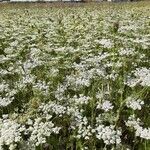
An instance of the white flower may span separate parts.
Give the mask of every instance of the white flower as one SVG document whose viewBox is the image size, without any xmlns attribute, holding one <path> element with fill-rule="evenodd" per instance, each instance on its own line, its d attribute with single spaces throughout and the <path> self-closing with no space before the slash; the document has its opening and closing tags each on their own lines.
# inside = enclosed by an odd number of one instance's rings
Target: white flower
<svg viewBox="0 0 150 150">
<path fill-rule="evenodd" d="M 38 146 L 43 143 L 46 143 L 46 137 L 48 137 L 53 133 L 58 134 L 60 129 L 60 127 L 54 127 L 54 123 L 53 125 L 52 121 L 48 121 L 48 120 L 45 122 L 42 121 L 42 118 L 37 118 L 36 120 L 35 118 L 33 125 L 30 125 L 28 129 L 27 130 L 31 135 L 29 139 L 30 142 L 36 144 L 34 145 Z"/>
<path fill-rule="evenodd" d="M 49 85 L 47 84 L 43 81 L 39 81 L 35 83 L 34 82 L 33 88 L 37 89 L 41 91 L 44 91 L 42 92 L 46 95 L 47 93 L 48 95 Z"/>
<path fill-rule="evenodd" d="M 131 48 L 126 49 L 122 48 L 119 50 L 119 54 L 122 56 L 131 56 L 136 54 L 135 50 Z"/>
<path fill-rule="evenodd" d="M 24 127 L 14 121 L 13 121 L 9 119 L 6 119 L 2 120 L 1 118 L 0 123 L 0 145 L 5 145 L 9 146 L 9 149 L 11 150 L 15 150 L 16 146 L 16 144 L 14 143 L 21 142 L 22 138 L 21 134 L 25 129 Z"/>
<path fill-rule="evenodd" d="M 128 97 L 127 100 L 126 104 L 128 108 L 132 108 L 134 110 L 141 110 L 141 106 L 144 105 L 144 101 L 140 100 L 141 99 L 137 99 L 137 100 L 131 97 Z"/>
<path fill-rule="evenodd" d="M 60 116 L 61 118 L 62 114 L 66 113 L 66 107 L 63 106 L 55 103 L 54 102 L 50 102 L 46 104 L 44 103 L 43 102 L 39 108 L 39 111 L 42 111 L 43 114 L 47 116 L 46 117 L 50 118 L 51 117 L 53 116 L 48 116 L 46 115 L 53 113 L 51 114 L 55 113 L 55 114 Z"/>
<path fill-rule="evenodd" d="M 82 94 L 81 93 L 79 97 L 76 96 L 76 95 L 71 99 L 69 99 L 75 103 L 75 104 L 79 105 L 88 104 L 88 103 L 90 99 L 90 97 L 85 96 Z"/>
<path fill-rule="evenodd" d="M 136 69 L 135 73 L 134 73 L 140 84 L 140 85 L 145 86 L 150 86 L 150 69 L 144 68 L 140 68 L 142 69 Z"/>
<path fill-rule="evenodd" d="M 104 46 L 104 48 L 112 48 L 113 44 L 110 39 L 100 39 L 102 40 L 97 40 L 98 43 Z"/>
<path fill-rule="evenodd" d="M 133 127 L 135 131 L 135 135 L 144 139 L 149 140 L 150 140 L 150 128 L 144 128 L 140 125 L 141 123 L 140 119 L 138 118 L 136 119 L 134 115 L 133 115 L 129 117 L 127 122 L 126 123 L 127 126 L 132 127 Z"/>
<path fill-rule="evenodd" d="M 125 125 L 131 127 L 136 128 L 140 126 L 140 119 L 138 117 L 136 120 L 135 115 L 131 115 L 128 119 L 128 121 L 124 122 L 127 124 Z"/>
<path fill-rule="evenodd" d="M 127 81 L 127 85 L 131 87 L 133 87 L 137 85 L 138 84 L 142 86 L 150 86 L 150 69 L 148 69 L 144 67 L 142 68 L 137 68 L 134 72 L 135 78 L 132 78 Z"/>
<path fill-rule="evenodd" d="M 95 130 L 96 130 L 96 136 L 98 139 L 102 139 L 106 145 L 115 144 L 120 144 L 121 142 L 121 137 L 120 139 L 121 133 L 119 130 L 115 130 L 114 127 L 115 126 L 110 125 L 112 126 L 105 126 L 100 124 L 100 125 L 97 126 Z"/>
<path fill-rule="evenodd" d="M 99 103 L 98 102 L 97 109 L 101 109 L 107 112 L 108 111 L 112 109 L 113 109 L 114 105 L 113 107 L 112 103 L 109 103 L 111 102 L 107 100 L 103 101 L 105 102 Z"/>
<path fill-rule="evenodd" d="M 139 127 L 136 128 L 136 136 L 138 136 L 144 139 L 149 140 L 150 140 L 150 128 L 144 128 L 139 126 Z"/>
<path fill-rule="evenodd" d="M 90 138 L 92 135 L 92 128 L 89 124 L 88 126 L 88 121 L 86 117 L 82 117 L 84 118 L 80 118 L 80 120 L 76 118 L 77 119 L 76 122 L 77 120 L 76 125 L 77 130 L 78 128 L 77 135 L 74 137 L 79 138 L 84 138 L 86 140 L 90 139 Z"/>
<path fill-rule="evenodd" d="M 17 90 L 13 89 L 12 89 L 8 86 L 10 85 L 4 82 L 0 84 L 0 91 L 1 95 L 0 96 L 0 107 L 5 107 L 12 103 L 13 99 L 14 101 L 14 96 L 17 92 Z"/>
</svg>

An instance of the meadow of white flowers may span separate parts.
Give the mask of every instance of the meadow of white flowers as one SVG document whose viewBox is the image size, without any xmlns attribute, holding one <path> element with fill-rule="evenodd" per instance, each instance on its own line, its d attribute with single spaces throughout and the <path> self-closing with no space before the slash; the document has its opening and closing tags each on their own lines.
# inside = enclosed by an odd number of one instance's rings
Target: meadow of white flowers
<svg viewBox="0 0 150 150">
<path fill-rule="evenodd" d="M 150 3 L 138 5 L 136 3 L 131 5 L 118 5 L 112 4 L 99 6 L 71 8 L 35 8 L 4 8 L 0 10 L 0 150 L 150 150 L 150 65 L 149 61 L 150 57 L 150 12 Z"/>
</svg>

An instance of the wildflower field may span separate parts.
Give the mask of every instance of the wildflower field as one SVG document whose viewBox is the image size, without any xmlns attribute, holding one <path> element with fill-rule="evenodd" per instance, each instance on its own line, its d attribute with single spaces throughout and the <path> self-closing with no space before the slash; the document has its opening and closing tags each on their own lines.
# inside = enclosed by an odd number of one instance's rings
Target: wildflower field
<svg viewBox="0 0 150 150">
<path fill-rule="evenodd" d="M 111 3 L 87 4 L 70 7 L 51 7 L 47 4 L 38 5 L 36 4 L 13 4 L 0 4 L 0 150 L 150 150 L 150 47 L 150 2 L 141 2 L 137 3 L 127 3 L 117 4 Z"/>
</svg>

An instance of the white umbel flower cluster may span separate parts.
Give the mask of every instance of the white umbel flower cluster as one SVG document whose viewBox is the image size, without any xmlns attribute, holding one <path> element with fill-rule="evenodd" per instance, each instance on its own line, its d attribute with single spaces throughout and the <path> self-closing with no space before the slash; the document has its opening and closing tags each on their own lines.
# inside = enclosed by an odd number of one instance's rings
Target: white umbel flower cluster
<svg viewBox="0 0 150 150">
<path fill-rule="evenodd" d="M 96 129 L 95 128 L 96 132 L 96 136 L 98 139 L 102 139 L 106 145 L 115 144 L 120 144 L 121 142 L 121 137 L 120 139 L 121 133 L 119 130 L 115 130 L 115 127 L 113 125 L 107 126 L 102 125 L 98 125 Z"/>
<path fill-rule="evenodd" d="M 38 90 L 43 92 L 44 94 L 48 94 L 49 87 L 48 84 L 47 84 L 43 81 L 39 81 L 33 85 L 33 88 L 38 89 Z"/>
<path fill-rule="evenodd" d="M 97 109 L 101 109 L 105 111 L 106 112 L 113 109 L 113 106 L 111 102 L 107 100 L 103 101 L 105 102 L 99 103 L 98 102 Z"/>
<path fill-rule="evenodd" d="M 100 44 L 105 48 L 112 48 L 113 46 L 113 44 L 111 40 L 109 39 L 103 39 L 99 40 L 96 40 L 96 42 Z"/>
<path fill-rule="evenodd" d="M 145 86 L 150 86 L 150 69 L 144 68 L 145 67 L 136 69 L 135 73 L 134 73 L 138 80 L 139 83 L 140 81 L 140 85 Z"/>
<path fill-rule="evenodd" d="M 141 125 L 141 121 L 138 117 L 136 120 L 135 115 L 131 115 L 128 119 L 128 121 L 126 123 L 127 126 L 130 127 L 134 128 L 135 132 L 135 135 L 141 138 L 148 140 L 150 140 L 150 128 L 143 128 Z"/>
<path fill-rule="evenodd" d="M 0 107 L 5 107 L 12 103 L 13 99 L 14 101 L 14 95 L 18 92 L 14 89 L 10 89 L 9 84 L 8 84 L 4 82 L 0 84 Z"/>
<path fill-rule="evenodd" d="M 90 139 L 90 136 L 92 136 L 92 131 L 91 133 L 92 129 L 92 128 L 89 124 L 88 126 L 88 121 L 86 117 L 84 117 L 78 122 L 77 127 L 78 127 L 77 136 L 76 137 L 80 139 L 80 138 L 84 138 L 86 140 Z"/>
<path fill-rule="evenodd" d="M 140 100 L 142 99 L 137 99 L 137 100 L 131 97 L 128 97 L 127 100 L 126 104 L 128 108 L 132 108 L 134 110 L 141 110 L 142 106 L 143 104 L 144 106 L 144 101 Z"/>
<path fill-rule="evenodd" d="M 137 85 L 138 84 L 142 86 L 148 86 L 149 88 L 150 84 L 150 69 L 148 69 L 144 67 L 142 68 L 137 68 L 134 72 L 134 74 L 135 78 L 131 79 L 128 80 L 127 85 L 130 85 L 128 86 L 133 87 Z"/>
<path fill-rule="evenodd" d="M 70 100 L 72 101 L 77 105 L 79 105 L 88 104 L 88 103 L 90 99 L 90 97 L 87 97 L 82 94 L 81 93 L 79 97 L 76 96 L 76 95 Z"/>
<path fill-rule="evenodd" d="M 43 115 L 47 115 L 52 113 L 56 113 L 54 114 L 61 116 L 65 113 L 66 113 L 66 107 L 63 106 L 55 103 L 54 102 L 50 102 L 46 104 L 45 103 L 41 104 L 40 108 L 39 106 L 39 111 L 41 111 Z"/>
<path fill-rule="evenodd" d="M 21 142 L 22 138 L 21 134 L 25 129 L 24 127 L 12 120 L 5 118 L 4 119 L 0 119 L 0 149 L 4 149 L 2 148 L 4 145 L 9 147 L 9 150 L 15 150 L 16 146 L 16 143 Z"/>
<path fill-rule="evenodd" d="M 60 129 L 60 127 L 54 127 L 54 123 L 53 125 L 52 121 L 48 121 L 48 119 L 46 122 L 42 121 L 42 118 L 39 118 L 35 119 L 33 124 L 32 127 L 30 123 L 30 128 L 29 126 L 28 131 L 31 135 L 29 139 L 29 141 L 35 144 L 35 146 L 38 146 L 43 143 L 46 143 L 46 137 L 48 137 L 53 133 L 58 134 Z"/>
<path fill-rule="evenodd" d="M 126 49 L 122 48 L 119 50 L 119 54 L 122 56 L 131 56 L 135 54 L 135 50 L 130 48 L 131 49 Z"/>
<path fill-rule="evenodd" d="M 131 115 L 128 119 L 127 123 L 126 121 L 126 126 L 137 128 L 139 125 L 140 127 L 140 119 L 138 117 L 136 120 L 135 115 Z"/>
<path fill-rule="evenodd" d="M 138 126 L 140 127 L 136 128 L 136 136 L 138 136 L 144 139 L 149 140 L 150 140 L 150 128 L 145 128 Z"/>
</svg>

